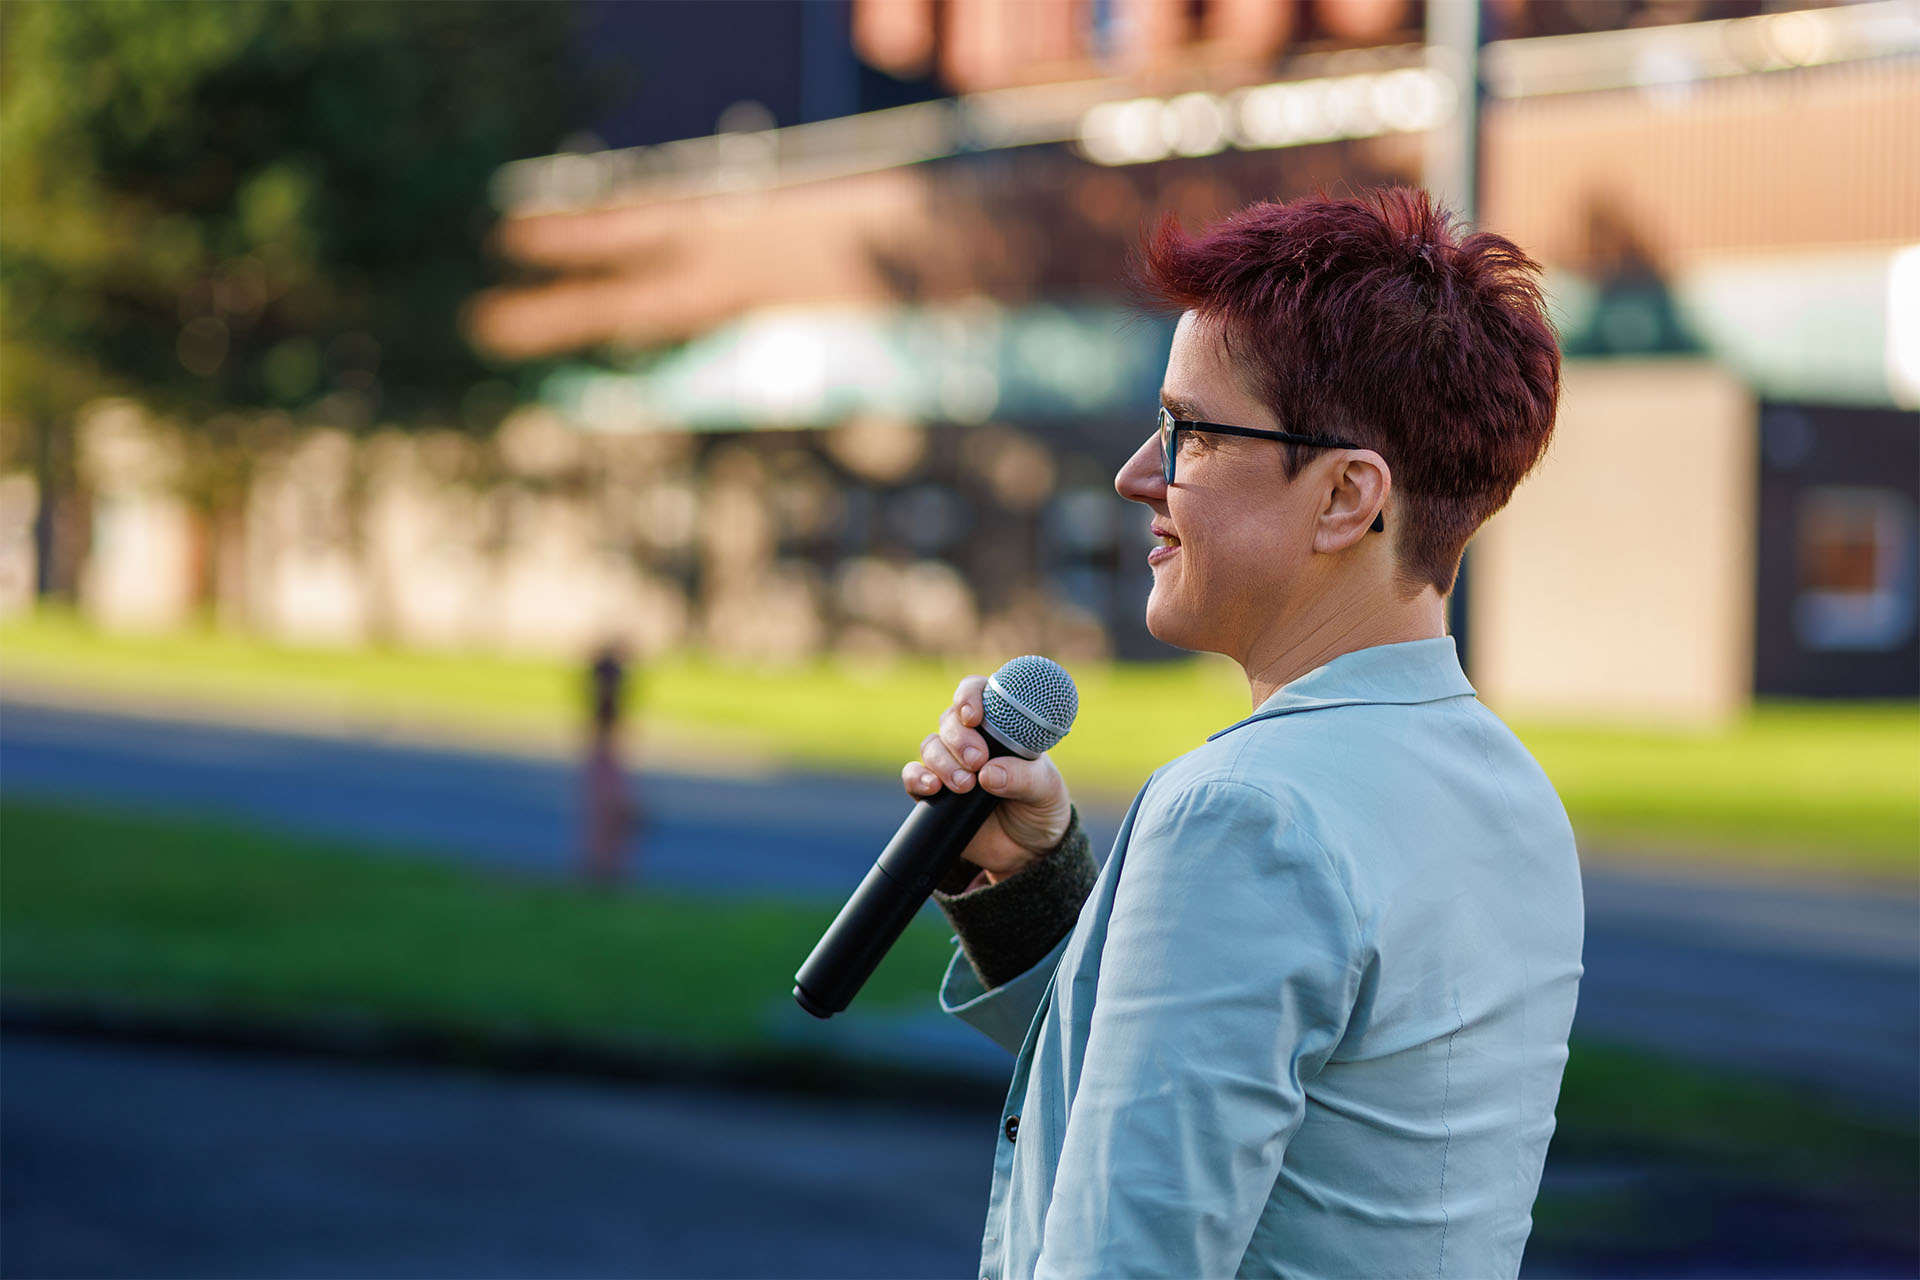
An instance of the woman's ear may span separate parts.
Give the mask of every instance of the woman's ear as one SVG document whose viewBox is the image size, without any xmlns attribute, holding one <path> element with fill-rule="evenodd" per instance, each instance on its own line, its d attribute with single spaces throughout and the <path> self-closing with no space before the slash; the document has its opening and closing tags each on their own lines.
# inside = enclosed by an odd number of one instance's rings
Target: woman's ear
<svg viewBox="0 0 1920 1280">
<path fill-rule="evenodd" d="M 1335 553 L 1357 544 L 1373 529 L 1384 508 L 1391 490 L 1391 473 L 1384 459 L 1376 451 L 1362 449 L 1343 451 L 1329 475 L 1325 500 L 1316 524 L 1314 550 L 1323 553 Z"/>
</svg>

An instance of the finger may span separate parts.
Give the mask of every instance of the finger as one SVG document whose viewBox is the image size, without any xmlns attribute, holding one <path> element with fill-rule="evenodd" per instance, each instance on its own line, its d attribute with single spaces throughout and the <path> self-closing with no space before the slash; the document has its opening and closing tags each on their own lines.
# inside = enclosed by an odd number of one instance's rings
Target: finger
<svg viewBox="0 0 1920 1280">
<path fill-rule="evenodd" d="M 984 711 L 984 691 L 988 678 L 980 675 L 969 675 L 961 680 L 956 687 L 952 700 L 953 706 L 962 724 L 976 728 L 982 723 Z"/>
<path fill-rule="evenodd" d="M 939 777 L 943 784 L 953 790 L 960 791 L 968 789 L 973 785 L 974 774 L 955 757 L 938 734 L 930 735 L 923 741 L 920 754 L 922 764 Z"/>
<path fill-rule="evenodd" d="M 981 769 L 979 775 L 982 787 L 993 794 L 1009 800 L 1028 802 L 1051 800 L 1059 787 L 1059 775 L 1045 756 L 1029 761 L 1016 756 L 1004 756 L 992 760 Z"/>
<path fill-rule="evenodd" d="M 976 769 L 985 762 L 989 753 L 986 741 L 982 734 L 961 724 L 959 716 L 962 708 L 956 705 L 942 713 L 938 735 L 954 758 L 965 766 Z"/>
<path fill-rule="evenodd" d="M 902 780 L 904 788 L 911 796 L 928 796 L 939 790 L 941 786 L 939 777 L 918 760 L 904 764 L 902 771 Z"/>
</svg>

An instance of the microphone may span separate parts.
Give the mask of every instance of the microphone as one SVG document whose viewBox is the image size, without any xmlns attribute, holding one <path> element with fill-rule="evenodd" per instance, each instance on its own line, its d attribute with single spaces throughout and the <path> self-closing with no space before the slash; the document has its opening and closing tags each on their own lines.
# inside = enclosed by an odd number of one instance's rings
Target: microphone
<svg viewBox="0 0 1920 1280">
<path fill-rule="evenodd" d="M 944 789 L 918 801 L 794 977 L 793 998 L 810 1014 L 823 1020 L 844 1011 L 1000 801 L 977 784 L 964 794 Z M 1069 673 L 1047 658 L 1029 654 L 1009 661 L 989 678 L 984 694 L 983 732 L 990 757 L 1012 755 L 1033 760 L 1054 746 L 1070 730 L 1077 711 L 1077 691 Z"/>
</svg>

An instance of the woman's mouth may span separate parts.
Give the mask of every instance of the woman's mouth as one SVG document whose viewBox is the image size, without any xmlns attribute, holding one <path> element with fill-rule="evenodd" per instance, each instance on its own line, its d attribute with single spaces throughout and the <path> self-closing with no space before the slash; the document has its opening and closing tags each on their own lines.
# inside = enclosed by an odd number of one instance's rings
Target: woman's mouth
<svg viewBox="0 0 1920 1280">
<path fill-rule="evenodd" d="M 1180 540 L 1170 530 L 1156 523 L 1152 526 L 1150 531 L 1159 541 L 1160 545 L 1150 550 L 1147 558 L 1150 566 L 1156 566 L 1171 558 L 1179 550 Z"/>
</svg>

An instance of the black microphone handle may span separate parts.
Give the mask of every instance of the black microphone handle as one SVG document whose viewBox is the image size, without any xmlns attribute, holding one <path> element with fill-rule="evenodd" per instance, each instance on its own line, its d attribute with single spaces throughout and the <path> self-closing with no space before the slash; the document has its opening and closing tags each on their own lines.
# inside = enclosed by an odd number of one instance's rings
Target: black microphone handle
<svg viewBox="0 0 1920 1280">
<path fill-rule="evenodd" d="M 1000 801 L 977 783 L 969 792 L 957 793 L 944 789 L 917 803 L 795 975 L 794 998 L 805 1011 L 822 1020 L 845 1010 Z M 991 757 L 1013 754 L 990 735 L 986 736 Z"/>
</svg>

